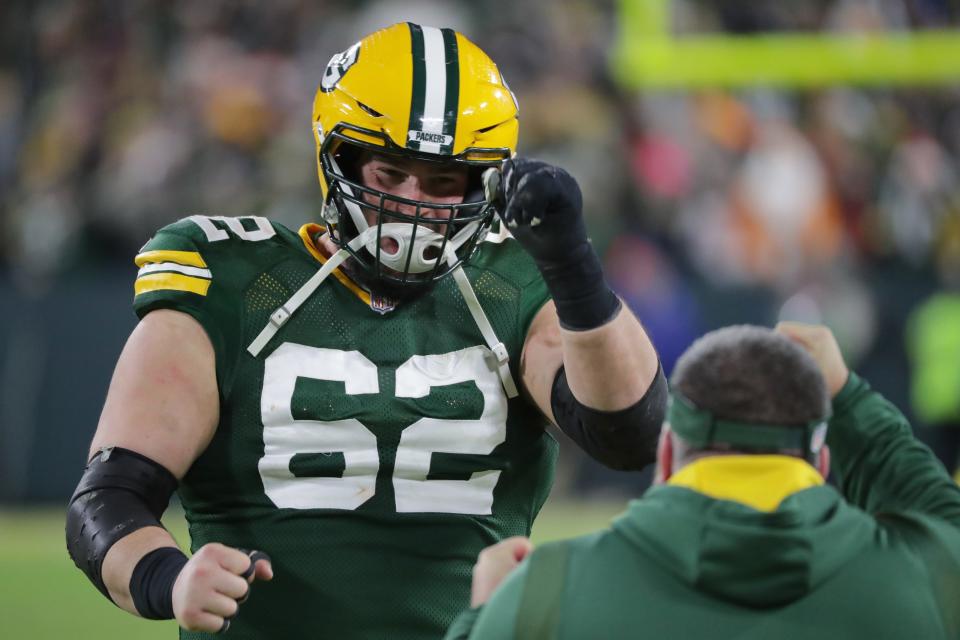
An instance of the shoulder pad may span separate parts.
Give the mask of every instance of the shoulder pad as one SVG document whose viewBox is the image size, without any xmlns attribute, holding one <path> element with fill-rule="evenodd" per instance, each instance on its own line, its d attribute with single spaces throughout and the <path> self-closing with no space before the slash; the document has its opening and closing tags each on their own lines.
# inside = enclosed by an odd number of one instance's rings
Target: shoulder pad
<svg viewBox="0 0 960 640">
<path fill-rule="evenodd" d="M 274 237 L 277 233 L 275 225 L 265 217 L 255 216 L 244 216 L 238 217 L 191 215 L 161 229 L 158 233 L 170 232 L 185 236 L 199 243 L 215 243 L 230 240 L 239 240 L 253 242 L 265 240 Z"/>
<path fill-rule="evenodd" d="M 268 240 L 278 235 L 278 227 L 265 218 L 256 216 L 234 217 L 193 215 L 166 226 L 159 230 L 141 249 L 134 262 L 139 269 L 135 286 L 136 297 L 153 292 L 183 292 L 206 297 L 214 277 L 211 272 L 217 269 L 211 265 L 211 258 L 215 263 L 220 247 L 228 249 L 237 245 Z M 228 274 L 227 281 L 233 281 L 236 274 Z"/>
</svg>

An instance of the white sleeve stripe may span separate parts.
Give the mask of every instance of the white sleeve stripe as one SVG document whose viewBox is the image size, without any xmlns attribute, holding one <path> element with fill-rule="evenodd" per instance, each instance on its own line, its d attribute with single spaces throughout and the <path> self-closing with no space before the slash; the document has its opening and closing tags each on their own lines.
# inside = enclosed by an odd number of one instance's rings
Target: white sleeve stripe
<svg viewBox="0 0 960 640">
<path fill-rule="evenodd" d="M 196 267 L 186 266 L 173 262 L 163 262 L 147 264 L 140 268 L 138 272 L 138 277 L 157 272 L 177 272 L 182 274 L 210 279 L 213 279 L 210 270 Z"/>
</svg>

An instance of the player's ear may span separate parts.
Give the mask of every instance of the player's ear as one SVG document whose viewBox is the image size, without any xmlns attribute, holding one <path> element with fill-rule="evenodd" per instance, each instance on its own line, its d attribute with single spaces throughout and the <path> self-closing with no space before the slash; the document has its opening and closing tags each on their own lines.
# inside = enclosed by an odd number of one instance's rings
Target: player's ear
<svg viewBox="0 0 960 640">
<path fill-rule="evenodd" d="M 669 423 L 664 422 L 661 429 L 658 442 L 657 452 L 656 467 L 654 477 L 654 484 L 663 484 L 672 476 L 673 452 L 673 445 Z"/>
</svg>

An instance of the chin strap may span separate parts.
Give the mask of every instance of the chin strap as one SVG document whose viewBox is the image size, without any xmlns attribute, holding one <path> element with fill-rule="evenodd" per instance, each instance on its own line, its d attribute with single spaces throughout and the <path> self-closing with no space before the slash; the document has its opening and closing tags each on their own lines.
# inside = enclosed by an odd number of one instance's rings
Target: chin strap
<svg viewBox="0 0 960 640">
<path fill-rule="evenodd" d="M 497 361 L 498 372 L 508 398 L 514 398 L 518 396 L 518 390 L 509 368 L 509 355 L 506 347 L 497 337 L 461 265 L 453 270 L 452 274 L 460 292 L 464 299 L 471 314 L 487 345 L 493 353 Z M 456 254 L 452 251 L 447 251 L 447 260 L 450 265 L 454 264 L 457 259 Z"/>
<path fill-rule="evenodd" d="M 258 356 L 267 344 L 300 306 L 315 292 L 327 277 L 352 254 L 344 247 L 329 258 L 323 266 L 282 305 L 272 313 L 268 323 L 248 347 L 247 351 L 254 357 Z M 518 396 L 518 390 L 509 368 L 509 355 L 506 347 L 497 337 L 461 265 L 455 268 L 452 273 L 458 288 L 465 301 L 470 312 L 486 343 L 496 358 L 498 373 L 508 397 L 513 398 Z M 378 233 L 376 227 L 371 227 L 349 242 L 349 247 L 356 251 Z M 454 248 L 448 245 L 446 253 L 447 262 L 452 265 L 456 263 L 457 257 Z"/>
<path fill-rule="evenodd" d="M 267 324 L 251 344 L 247 347 L 247 351 L 254 357 L 258 356 L 266 345 L 299 307 L 310 297 L 329 275 L 347 259 L 352 254 L 344 247 L 330 257 L 323 266 L 282 305 L 272 313 Z M 349 247 L 355 251 L 361 247 L 375 235 L 377 231 L 376 227 L 371 227 L 349 242 Z"/>
</svg>

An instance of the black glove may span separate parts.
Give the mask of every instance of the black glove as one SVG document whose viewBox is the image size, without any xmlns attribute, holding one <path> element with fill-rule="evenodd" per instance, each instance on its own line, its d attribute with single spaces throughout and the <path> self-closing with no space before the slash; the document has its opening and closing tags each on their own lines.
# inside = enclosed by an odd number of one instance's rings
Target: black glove
<svg viewBox="0 0 960 640">
<path fill-rule="evenodd" d="M 582 196 L 576 181 L 564 169 L 531 159 L 517 158 L 504 162 L 501 175 L 492 171 L 485 174 L 485 186 L 493 200 L 502 219 L 514 237 L 535 261 L 555 302 L 561 326 L 571 330 L 585 330 L 598 327 L 614 319 L 622 304 L 605 282 L 600 261 L 588 240 L 582 213 Z"/>
</svg>

